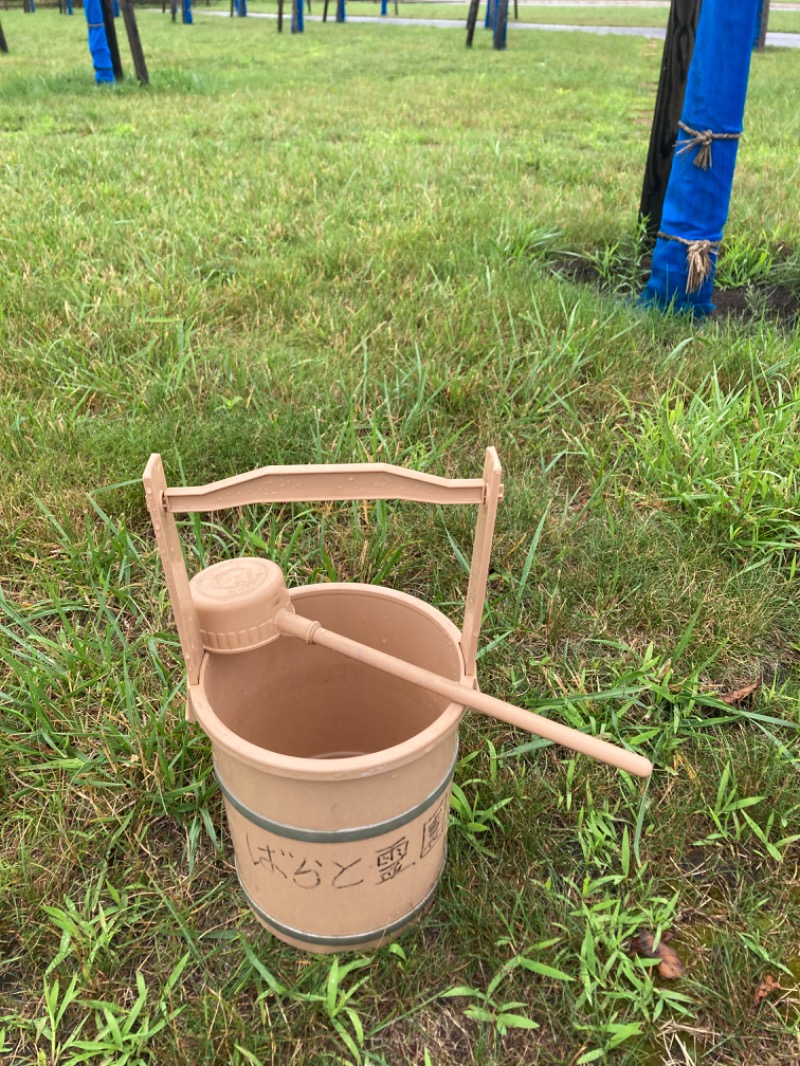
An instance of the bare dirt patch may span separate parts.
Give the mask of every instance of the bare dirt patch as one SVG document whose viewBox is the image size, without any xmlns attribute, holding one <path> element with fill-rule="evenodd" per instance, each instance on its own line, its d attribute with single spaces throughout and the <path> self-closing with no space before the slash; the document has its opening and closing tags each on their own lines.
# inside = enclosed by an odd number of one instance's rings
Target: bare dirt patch
<svg viewBox="0 0 800 1066">
<path fill-rule="evenodd" d="M 713 298 L 715 309 L 712 317 L 716 319 L 731 318 L 744 322 L 765 320 L 789 329 L 795 329 L 800 321 L 800 291 L 781 282 L 766 280 L 740 286 L 715 288 Z M 609 280 L 594 262 L 588 259 L 564 256 L 558 259 L 553 266 L 555 272 L 579 284 L 589 285 L 602 292 L 630 296 L 644 288 L 650 273 L 650 261 L 648 256 L 637 268 L 632 263 L 628 270 L 620 272 L 620 276 L 626 276 L 631 279 L 630 292 L 621 292 L 617 279 Z"/>
</svg>

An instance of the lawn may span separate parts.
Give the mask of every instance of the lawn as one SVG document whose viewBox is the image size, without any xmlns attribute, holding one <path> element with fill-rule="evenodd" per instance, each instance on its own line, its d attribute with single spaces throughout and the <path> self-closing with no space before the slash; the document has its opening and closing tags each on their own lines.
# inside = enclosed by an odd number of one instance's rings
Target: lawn
<svg viewBox="0 0 800 1066">
<path fill-rule="evenodd" d="M 797 549 L 800 544 L 800 266 L 797 179 L 800 97 L 795 54 L 772 49 L 755 57 L 729 225 L 718 269 L 720 297 L 740 310 L 704 323 L 639 311 L 633 301 L 647 260 L 635 219 L 662 46 L 647 40 L 520 32 L 504 54 L 421 28 L 308 24 L 303 38 L 276 34 L 274 22 L 200 17 L 190 29 L 146 9 L 138 18 L 152 85 L 95 89 L 81 18 L 1 12 L 11 52 L 0 61 L 0 552 L 0 1061 L 25 1064 L 470 1064 L 689 1063 L 788 1066 L 800 1042 L 800 848 Z M 487 444 L 497 446 L 505 473 L 479 667 L 482 690 L 532 710 L 557 698 L 547 714 L 651 757 L 656 770 L 647 784 L 469 713 L 463 727 L 445 870 L 435 904 L 413 933 L 372 955 L 305 956 L 271 939 L 242 902 L 207 739 L 184 719 L 183 666 L 139 478 L 151 451 L 162 452 L 169 483 L 197 484 L 265 464 L 384 461 L 452 477 L 478 476 Z M 395 505 L 262 508 L 185 526 L 189 565 L 261 551 L 287 561 L 290 584 L 329 579 L 375 581 L 410 591 L 459 621 L 474 517 L 468 510 Z M 647 933 L 667 934 L 686 974 L 666 979 L 643 953 Z"/>
</svg>

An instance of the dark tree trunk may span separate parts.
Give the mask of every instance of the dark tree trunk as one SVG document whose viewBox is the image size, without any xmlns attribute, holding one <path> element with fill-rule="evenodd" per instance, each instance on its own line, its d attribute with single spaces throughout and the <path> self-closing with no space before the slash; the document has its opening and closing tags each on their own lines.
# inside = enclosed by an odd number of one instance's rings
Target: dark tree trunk
<svg viewBox="0 0 800 1066">
<path fill-rule="evenodd" d="M 121 61 L 115 25 L 112 0 L 101 0 L 101 6 L 103 14 L 103 18 L 108 46 L 111 57 L 114 76 L 115 80 L 122 80 L 124 76 Z"/>
<path fill-rule="evenodd" d="M 121 11 L 125 25 L 136 75 L 140 83 L 149 85 L 149 77 L 140 39 L 132 0 L 119 0 Z"/>
<path fill-rule="evenodd" d="M 754 44 L 754 49 L 760 52 L 765 50 L 766 44 L 766 36 L 768 27 L 770 0 L 762 0 L 756 26 L 756 34 Z"/>
<path fill-rule="evenodd" d="M 470 0 L 470 4 L 468 12 L 467 25 L 467 30 L 466 47 L 472 47 L 476 23 L 480 4 L 480 0 Z"/>
<path fill-rule="evenodd" d="M 647 219 L 647 234 L 654 239 L 660 226 L 663 206 L 686 88 L 688 72 L 693 52 L 701 0 L 672 0 L 664 48 L 639 211 L 639 219 Z"/>
</svg>

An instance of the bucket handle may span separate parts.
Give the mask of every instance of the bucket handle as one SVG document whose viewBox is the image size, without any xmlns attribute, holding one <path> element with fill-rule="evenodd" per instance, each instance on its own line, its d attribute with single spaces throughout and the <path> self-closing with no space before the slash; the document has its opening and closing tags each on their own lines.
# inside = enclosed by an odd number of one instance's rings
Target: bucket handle
<svg viewBox="0 0 800 1066">
<path fill-rule="evenodd" d="M 500 461 L 494 447 L 486 449 L 482 478 L 473 479 L 448 479 L 387 464 L 352 464 L 269 466 L 197 487 L 168 487 L 160 454 L 151 454 L 143 475 L 147 505 L 150 513 L 170 595 L 190 684 L 197 684 L 204 649 L 189 587 L 189 581 L 174 515 L 258 504 L 358 500 L 401 500 L 442 504 L 477 504 L 478 514 L 460 644 L 468 677 L 473 677 L 484 605 L 497 507 L 503 496 Z"/>
</svg>

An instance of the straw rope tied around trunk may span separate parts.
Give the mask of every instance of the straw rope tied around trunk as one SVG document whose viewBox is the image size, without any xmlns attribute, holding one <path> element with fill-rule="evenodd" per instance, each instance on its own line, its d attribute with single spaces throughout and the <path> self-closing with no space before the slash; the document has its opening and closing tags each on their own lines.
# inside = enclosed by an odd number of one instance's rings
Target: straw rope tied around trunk
<svg viewBox="0 0 800 1066">
<path fill-rule="evenodd" d="M 687 258 L 688 272 L 685 290 L 687 294 L 697 292 L 712 272 L 712 264 L 711 255 L 718 255 L 720 242 L 703 239 L 690 240 L 674 235 L 659 231 L 657 235 L 660 239 L 675 241 L 685 245 L 687 250 Z"/>
<path fill-rule="evenodd" d="M 697 147 L 698 151 L 694 161 L 694 165 L 704 170 L 712 168 L 711 148 L 713 140 L 739 140 L 741 133 L 715 133 L 711 130 L 699 131 L 679 121 L 679 129 L 691 136 L 686 141 L 676 142 L 678 156 L 691 152 L 693 148 Z"/>
</svg>

